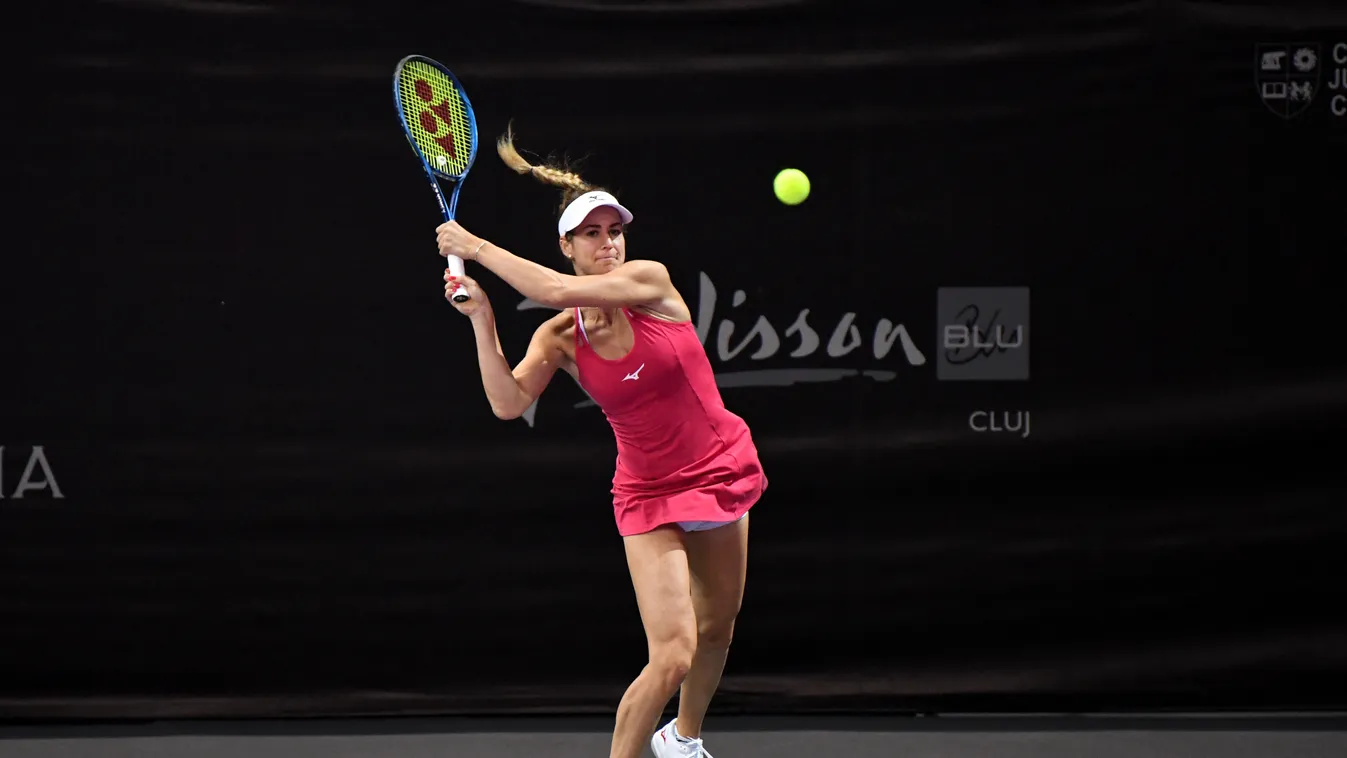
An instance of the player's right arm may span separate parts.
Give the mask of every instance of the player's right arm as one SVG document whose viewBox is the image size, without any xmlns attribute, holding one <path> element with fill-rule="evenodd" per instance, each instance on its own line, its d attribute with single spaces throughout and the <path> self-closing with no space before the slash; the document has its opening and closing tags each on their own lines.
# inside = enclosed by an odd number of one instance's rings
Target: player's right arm
<svg viewBox="0 0 1347 758">
<path fill-rule="evenodd" d="M 556 329 L 551 320 L 540 325 L 532 337 L 524 358 L 512 370 L 504 356 L 497 331 L 493 311 L 488 307 L 480 309 L 470 317 L 473 325 L 483 386 L 493 413 L 503 421 L 518 418 L 536 401 L 565 359 L 556 339 Z"/>
<path fill-rule="evenodd" d="M 542 393 L 559 367 L 563 366 L 568 359 L 561 348 L 560 335 L 565 326 L 566 313 L 560 313 L 542 324 L 534 333 L 523 360 L 512 369 L 505 357 L 498 335 L 493 311 L 487 297 L 475 280 L 467 276 L 455 277 L 447 269 L 444 275 L 446 299 L 461 313 L 470 318 L 474 332 L 479 366 L 484 389 L 493 413 L 499 418 L 508 420 L 520 417 Z M 469 299 L 463 303 L 453 303 L 452 296 L 460 284 L 468 291 Z"/>
</svg>

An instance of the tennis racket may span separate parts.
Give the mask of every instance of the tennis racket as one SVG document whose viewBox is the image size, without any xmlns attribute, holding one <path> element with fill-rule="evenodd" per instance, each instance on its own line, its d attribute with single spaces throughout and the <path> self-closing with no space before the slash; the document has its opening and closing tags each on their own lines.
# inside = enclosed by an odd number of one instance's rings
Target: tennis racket
<svg viewBox="0 0 1347 758">
<path fill-rule="evenodd" d="M 475 160 L 478 144 L 478 132 L 473 109 L 461 84 L 454 74 L 441 64 L 424 56 L 410 55 L 398 62 L 393 77 L 394 98 L 405 135 L 420 160 L 437 198 L 445 221 L 454 220 L 462 185 Z M 451 254 L 448 258 L 449 268 L 454 276 L 464 276 L 464 260 Z M 462 303 L 469 299 L 466 288 L 461 286 L 452 296 L 453 302 Z M 452 182 L 452 190 L 447 200 L 440 181 Z"/>
</svg>

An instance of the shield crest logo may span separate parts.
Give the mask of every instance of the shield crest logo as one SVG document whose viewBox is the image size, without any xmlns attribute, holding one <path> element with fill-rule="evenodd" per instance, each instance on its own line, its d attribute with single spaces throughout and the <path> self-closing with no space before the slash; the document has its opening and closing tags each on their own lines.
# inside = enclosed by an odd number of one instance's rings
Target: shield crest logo
<svg viewBox="0 0 1347 758">
<path fill-rule="evenodd" d="M 1267 108 L 1277 115 L 1289 120 L 1303 113 L 1311 105 L 1321 85 L 1322 59 L 1319 43 L 1286 43 L 1282 44 L 1261 44 L 1257 46 L 1255 65 L 1257 91 L 1260 99 Z"/>
</svg>

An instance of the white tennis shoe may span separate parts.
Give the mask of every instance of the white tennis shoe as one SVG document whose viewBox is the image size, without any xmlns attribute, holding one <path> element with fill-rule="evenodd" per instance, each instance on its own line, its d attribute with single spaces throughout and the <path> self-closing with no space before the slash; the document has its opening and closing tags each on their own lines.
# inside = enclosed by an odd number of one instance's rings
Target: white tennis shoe
<svg viewBox="0 0 1347 758">
<path fill-rule="evenodd" d="M 651 741 L 652 750 L 656 758 L 714 758 L 703 748 L 701 739 L 692 739 L 678 736 L 675 727 L 675 718 L 653 735 Z"/>
</svg>

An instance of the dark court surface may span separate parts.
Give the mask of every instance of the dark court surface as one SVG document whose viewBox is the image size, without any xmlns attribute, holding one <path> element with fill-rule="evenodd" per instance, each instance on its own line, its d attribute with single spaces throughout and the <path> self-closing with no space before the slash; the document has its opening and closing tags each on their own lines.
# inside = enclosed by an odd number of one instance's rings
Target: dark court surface
<svg viewBox="0 0 1347 758">
<path fill-rule="evenodd" d="M 717 758 L 804 756 L 940 758 L 1176 757 L 1183 758 L 1339 758 L 1347 754 L 1347 715 L 1273 716 L 1086 716 L 946 717 L 928 718 L 844 717 L 721 718 L 707 724 L 706 747 Z M 341 720 L 236 722 L 164 722 L 125 726 L 15 727 L 0 729 L 0 754 L 7 758 L 123 758 L 146 756 L 190 756 L 196 758 L 412 758 L 486 756 L 554 756 L 558 758 L 598 758 L 607 755 L 609 720 L 598 718 L 564 718 Z"/>
</svg>

